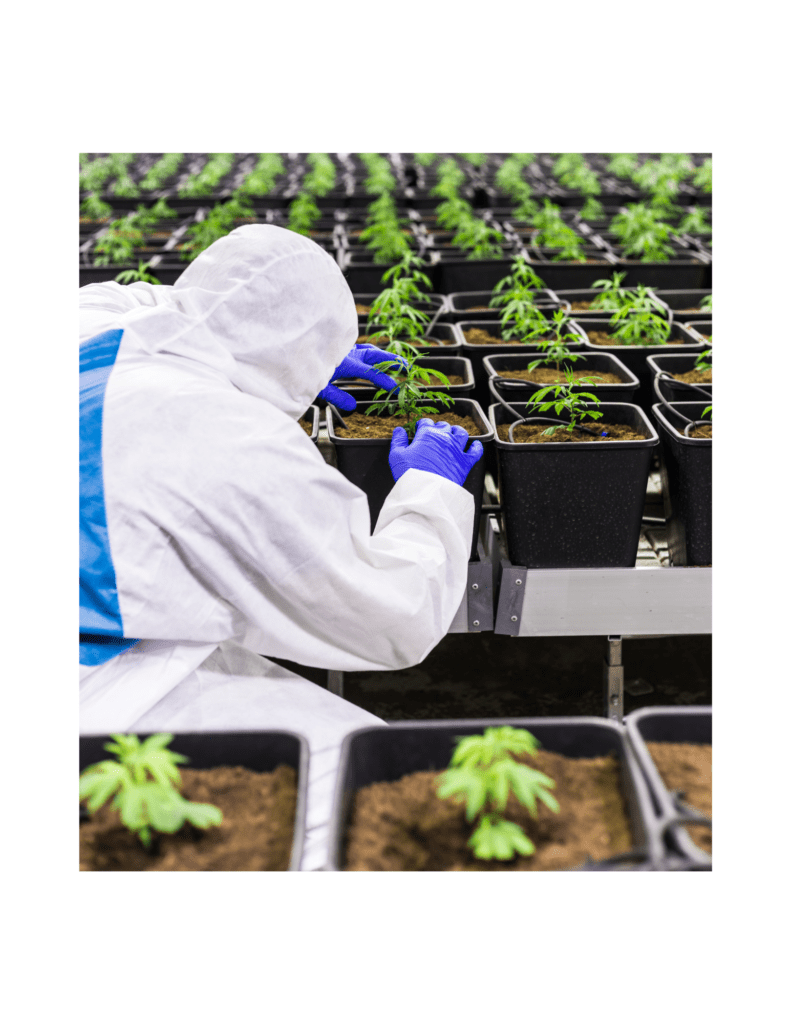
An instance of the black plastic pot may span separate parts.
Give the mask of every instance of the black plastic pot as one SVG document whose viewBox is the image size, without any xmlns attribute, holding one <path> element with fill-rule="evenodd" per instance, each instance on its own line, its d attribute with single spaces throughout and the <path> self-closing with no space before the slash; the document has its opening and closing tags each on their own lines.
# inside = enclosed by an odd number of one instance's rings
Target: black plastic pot
<svg viewBox="0 0 791 1024">
<path fill-rule="evenodd" d="M 701 400 L 701 389 L 711 395 L 713 384 L 698 384 L 694 386 L 664 376 L 659 386 L 663 395 L 670 403 L 677 402 Z M 647 357 L 647 366 L 654 376 L 661 373 L 675 374 L 687 372 L 694 369 L 697 358 L 695 355 L 672 355 L 665 354 Z M 711 356 L 708 361 L 713 362 Z"/>
<path fill-rule="evenodd" d="M 453 324 L 473 317 L 477 320 L 499 321 L 502 316 L 503 307 L 488 307 L 493 292 L 489 289 L 484 291 L 450 293 L 447 297 L 447 307 L 442 315 L 442 319 Z M 561 302 L 552 290 L 542 289 L 534 292 L 536 305 L 544 311 L 546 316 L 550 316 L 557 309 L 568 309 L 568 304 Z M 484 305 L 487 309 L 470 311 L 470 307 Z"/>
<path fill-rule="evenodd" d="M 600 289 L 586 288 L 577 289 L 561 289 L 555 293 L 560 301 L 569 305 L 571 316 L 583 322 L 590 318 L 599 319 L 610 317 L 616 310 L 596 309 L 588 309 L 582 310 L 573 308 L 574 302 L 591 302 L 602 294 Z M 666 308 L 663 303 L 661 309 L 656 311 L 658 315 L 666 315 Z M 609 270 L 603 275 L 607 277 L 611 276 Z"/>
<path fill-rule="evenodd" d="M 357 438 L 339 437 L 335 432 L 334 418 L 328 411 L 327 422 L 329 439 L 335 447 L 338 469 L 349 480 L 364 491 L 368 498 L 372 531 L 375 526 L 384 501 L 394 486 L 394 481 L 388 460 L 391 442 L 390 438 Z M 464 485 L 465 490 L 472 494 L 475 502 L 475 513 L 473 531 L 470 541 L 470 560 L 477 558 L 477 540 L 483 494 L 483 485 L 485 472 L 483 456 L 473 466 Z M 480 434 L 469 440 L 480 440 L 485 448 L 491 443 L 493 436 L 492 428 L 478 403 L 468 398 L 459 398 L 448 410 L 462 416 L 470 416 L 479 427 Z M 436 422 L 442 419 L 442 406 L 436 406 L 440 410 L 439 414 L 426 413 Z M 370 402 L 359 402 L 356 411 L 364 413 Z"/>
<path fill-rule="evenodd" d="M 318 405 L 312 404 L 303 415 L 303 418 L 312 422 L 312 428 L 310 436 L 310 440 L 317 444 L 318 440 L 319 427 L 320 423 L 320 411 Z"/>
<path fill-rule="evenodd" d="M 432 250 L 437 261 L 424 269 L 431 274 L 437 291 L 446 294 L 467 291 L 491 290 L 496 284 L 510 273 L 514 253 L 508 253 L 504 259 L 468 259 L 465 255 L 445 254 L 437 250 Z"/>
<path fill-rule="evenodd" d="M 504 342 L 500 344 L 478 345 L 469 344 L 463 332 L 472 328 L 480 328 L 495 336 L 500 335 L 500 327 L 489 320 L 461 320 L 452 327 L 460 347 L 460 353 L 471 361 L 476 384 L 473 396 L 485 409 L 488 405 L 490 400 L 488 384 L 489 375 L 483 364 L 484 357 L 494 355 L 522 354 L 540 351 L 539 346 L 533 343 Z M 571 320 L 568 325 L 569 332 L 580 336 L 580 345 L 573 343 L 569 345 L 571 351 L 582 351 L 585 336 L 583 329 Z"/>
<path fill-rule="evenodd" d="M 598 319 L 588 317 L 583 320 L 586 336 L 583 347 L 586 351 L 608 353 L 617 356 L 639 380 L 640 386 L 635 401 L 645 412 L 649 412 L 656 399 L 653 390 L 653 371 L 647 366 L 647 359 L 650 355 L 698 353 L 704 351 L 706 347 L 703 342 L 697 340 L 692 332 L 681 324 L 674 323 L 670 325 L 669 340 L 681 344 L 633 346 L 615 344 L 611 346 L 594 344 L 589 338 L 590 332 L 601 332 L 612 335 L 616 329 L 606 318 Z"/>
<path fill-rule="evenodd" d="M 658 829 L 664 841 L 669 866 L 708 867 L 712 862 L 711 857 L 692 840 L 683 823 L 693 823 L 697 815 L 683 803 L 683 798 L 668 791 L 646 746 L 646 742 L 659 742 L 712 744 L 712 707 L 646 707 L 632 713 L 625 718 L 627 740 L 647 784 L 655 823 L 652 830 Z"/>
<path fill-rule="evenodd" d="M 701 339 L 707 348 L 712 346 L 712 321 L 710 313 L 707 319 L 690 322 L 689 327 L 689 332 L 692 337 Z"/>
<path fill-rule="evenodd" d="M 645 440 L 551 443 L 512 443 L 498 439 L 497 426 L 514 422 L 515 417 L 502 405 L 491 405 L 488 412 L 494 428 L 504 531 L 510 562 L 530 569 L 632 567 L 635 563 L 652 453 L 659 445 L 659 437 L 644 413 L 634 404 L 604 403 L 597 407 L 603 414 L 603 422 L 627 424 L 646 433 Z M 524 403 L 509 403 L 520 417 L 532 415 Z M 561 414 L 558 418 L 568 422 L 568 417 Z"/>
<path fill-rule="evenodd" d="M 393 267 L 395 263 L 383 264 L 374 263 L 372 253 L 365 259 L 361 253 L 359 257 L 352 257 L 349 250 L 341 250 L 338 254 L 338 261 L 350 289 L 354 293 L 379 293 L 386 285 L 382 280 L 383 274 Z M 434 292 L 446 292 L 443 288 L 438 285 L 438 277 L 435 266 L 427 265 L 420 269 L 429 277 Z"/>
<path fill-rule="evenodd" d="M 534 257 L 533 264 L 535 271 L 544 282 L 547 287 L 556 293 L 570 289 L 589 289 L 597 279 L 611 277 L 613 270 L 617 269 L 613 259 L 605 250 L 595 252 L 595 261 L 584 262 L 560 261 L 537 261 Z"/>
<path fill-rule="evenodd" d="M 432 315 L 447 304 L 447 296 L 434 293 L 429 293 L 429 302 L 414 302 L 410 304 L 416 309 L 427 312 Z M 368 293 L 355 293 L 353 297 L 356 305 L 357 304 L 370 306 L 381 292 L 370 292 Z M 368 314 L 362 313 L 358 313 L 358 318 L 366 322 Z"/>
<path fill-rule="evenodd" d="M 622 383 L 603 383 L 572 386 L 571 391 L 576 393 L 587 391 L 594 392 L 601 402 L 631 403 L 639 385 L 638 379 L 618 358 L 607 353 L 584 355 L 584 362 L 581 360 L 568 364 L 572 370 L 584 370 L 586 374 L 594 375 L 598 372 L 606 372 L 618 375 Z M 527 369 L 529 363 L 535 360 L 536 354 L 484 356 L 483 366 L 490 378 L 507 378 L 509 371 Z M 513 379 L 503 379 L 496 384 L 497 391 L 502 393 L 509 403 L 513 400 L 518 402 L 528 400 L 531 394 L 541 389 L 544 385 L 525 380 Z"/>
<path fill-rule="evenodd" d="M 327 870 L 345 870 L 345 839 L 356 791 L 374 783 L 395 781 L 416 771 L 440 771 L 447 768 L 459 737 L 482 733 L 487 727 L 504 725 L 528 729 L 546 750 L 575 758 L 603 757 L 615 751 L 621 767 L 621 785 L 635 845 L 628 856 L 603 862 L 582 864 L 575 870 L 623 870 L 652 869 L 659 861 L 662 849 L 656 831 L 651 829 L 652 811 L 648 790 L 622 729 L 605 719 L 546 717 L 422 722 L 395 722 L 386 727 L 372 727 L 358 730 L 346 736 L 342 746 L 330 828 Z"/>
<path fill-rule="evenodd" d="M 297 770 L 297 786 L 298 790 L 292 847 L 289 870 L 299 871 L 305 834 L 309 748 L 306 739 L 297 733 L 282 731 L 246 731 L 238 732 L 175 733 L 169 748 L 190 758 L 185 767 L 203 769 L 225 766 L 240 766 L 259 773 L 271 772 L 283 763 Z M 111 740 L 110 736 L 86 735 L 80 737 L 79 762 L 80 772 L 91 765 L 106 759 L 110 756 L 104 749 L 104 744 Z M 151 734 L 139 734 L 141 740 Z"/>
<path fill-rule="evenodd" d="M 667 538 L 671 564 L 680 566 L 689 565 L 712 565 L 712 439 L 685 437 L 683 432 L 687 420 L 699 420 L 708 403 L 704 401 L 674 403 L 670 409 L 657 403 L 652 410 L 662 444 L 662 484 L 666 518 L 668 522 Z"/>
<path fill-rule="evenodd" d="M 469 360 L 460 356 L 421 356 L 416 361 L 417 365 L 431 371 L 436 370 L 446 375 L 460 375 L 463 379 L 463 383 L 444 385 L 438 384 L 426 385 L 431 390 L 448 394 L 455 398 L 460 397 L 470 397 L 474 387 L 474 378 L 471 364 Z M 372 401 L 377 390 L 375 387 L 355 384 L 347 384 L 340 380 L 335 383 L 358 401 Z"/>
<path fill-rule="evenodd" d="M 651 289 L 651 293 L 665 306 L 672 315 L 673 320 L 686 325 L 700 321 L 711 321 L 712 316 L 711 311 L 700 310 L 700 305 L 704 298 L 711 295 L 711 289 Z"/>
<path fill-rule="evenodd" d="M 700 254 L 693 255 L 689 252 L 679 252 L 665 261 L 642 261 L 624 257 L 622 247 L 612 247 L 616 258 L 616 269 L 627 272 L 622 286 L 629 288 L 635 287 L 639 283 L 658 289 L 711 289 L 711 264 Z"/>
</svg>

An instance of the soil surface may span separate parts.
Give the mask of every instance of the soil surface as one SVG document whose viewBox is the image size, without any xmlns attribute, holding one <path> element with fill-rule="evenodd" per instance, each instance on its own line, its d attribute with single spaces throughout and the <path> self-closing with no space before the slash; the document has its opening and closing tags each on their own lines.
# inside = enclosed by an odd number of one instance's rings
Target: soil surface
<svg viewBox="0 0 791 1024">
<path fill-rule="evenodd" d="M 671 791 L 680 791 L 680 799 L 707 817 L 712 818 L 712 746 L 708 744 L 649 742 L 646 745 L 666 788 Z M 685 826 L 696 844 L 708 853 L 712 854 L 712 832 L 706 826 Z"/>
<path fill-rule="evenodd" d="M 503 871 L 560 870 L 580 867 L 587 859 L 600 860 L 629 850 L 633 844 L 625 805 L 620 789 L 619 764 L 615 754 L 597 758 L 570 758 L 541 749 L 532 757 L 519 759 L 546 773 L 557 784 L 552 791 L 561 807 L 556 814 L 539 802 L 537 820 L 511 794 L 504 817 L 522 827 L 537 848 L 532 856 L 518 856 L 509 861 L 477 860 L 466 844 L 475 827 L 466 822 L 463 806 L 436 796 L 438 772 L 423 771 L 410 774 L 395 782 L 376 783 L 357 792 L 348 833 L 345 870 L 370 871 Z"/>
<path fill-rule="evenodd" d="M 522 379 L 542 384 L 566 383 L 566 378 L 564 374 L 551 367 L 538 367 L 531 371 L 527 369 L 517 370 L 501 370 L 501 377 Z M 624 382 L 617 374 L 598 370 L 572 370 L 573 376 L 575 381 L 581 377 L 592 376 L 599 378 L 596 384 L 605 383 L 619 384 Z"/>
<path fill-rule="evenodd" d="M 690 430 L 689 436 L 693 438 L 713 439 L 712 431 L 713 427 L 710 425 L 704 425 L 702 426 L 698 426 Z M 681 431 L 683 434 L 683 427 Z"/>
<path fill-rule="evenodd" d="M 593 310 L 597 312 L 607 313 L 615 311 L 613 307 L 607 307 L 600 309 L 593 307 L 593 301 L 578 301 L 576 302 L 571 302 L 571 310 L 582 311 L 589 310 Z"/>
<path fill-rule="evenodd" d="M 463 332 L 466 342 L 471 345 L 485 345 L 520 344 L 519 339 L 510 339 L 506 341 L 501 337 L 493 335 L 487 330 L 480 328 L 471 328 Z M 524 344 L 536 345 L 553 340 L 548 338 L 532 338 Z"/>
<path fill-rule="evenodd" d="M 375 438 L 390 438 L 396 426 L 406 426 L 407 420 L 406 416 L 369 416 L 359 412 L 355 412 L 342 416 L 349 427 L 346 431 L 336 422 L 333 427 L 335 434 L 340 437 Z M 482 433 L 472 418 L 468 416 L 460 416 L 454 413 L 443 409 L 439 414 L 425 414 L 435 422 L 444 421 L 451 425 L 460 425 L 466 430 L 470 436 L 478 436 Z"/>
<path fill-rule="evenodd" d="M 683 382 L 697 384 L 705 383 L 708 384 L 713 383 L 712 378 L 712 370 L 702 371 L 694 369 L 681 373 L 672 375 L 675 379 Z"/>
<path fill-rule="evenodd" d="M 587 336 L 592 344 L 603 346 L 619 346 L 625 344 L 621 340 L 616 338 L 607 332 L 599 331 L 587 331 Z M 674 345 L 680 345 L 684 342 L 679 339 L 669 339 L 665 344 L 669 346 Z M 650 346 L 656 346 L 657 342 L 651 342 Z M 629 347 L 638 347 L 636 346 L 626 346 Z"/>
<path fill-rule="evenodd" d="M 183 796 L 193 801 L 215 804 L 223 813 L 223 823 L 203 831 L 186 824 L 175 835 L 158 835 L 152 848 L 160 847 L 154 854 L 146 852 L 139 840 L 121 824 L 117 813 L 107 804 L 96 812 L 89 821 L 80 824 L 80 871 L 240 871 L 289 870 L 297 796 L 297 776 L 292 766 L 280 765 L 273 773 L 258 773 L 238 766 L 207 769 L 181 769 Z"/>
<path fill-rule="evenodd" d="M 355 307 L 357 312 L 361 314 L 366 314 L 370 312 L 371 308 L 370 306 L 360 304 L 356 302 Z"/>
<path fill-rule="evenodd" d="M 494 307 L 483 305 L 475 305 L 477 306 L 467 307 L 463 312 L 486 311 L 491 311 Z"/>
<path fill-rule="evenodd" d="M 635 431 L 629 426 L 621 424 L 609 424 L 590 421 L 583 424 L 599 434 L 607 431 L 606 437 L 592 435 L 576 429 L 570 432 L 562 428 L 549 437 L 544 435 L 543 431 L 553 424 L 548 423 L 522 424 L 516 427 L 513 433 L 514 443 L 552 443 L 575 442 L 593 442 L 623 440 L 644 440 L 646 435 Z M 509 424 L 499 424 L 496 429 L 499 439 L 508 443 Z"/>
<path fill-rule="evenodd" d="M 309 419 L 301 418 L 298 422 L 308 435 L 311 436 L 313 431 L 313 424 L 312 417 Z"/>
</svg>

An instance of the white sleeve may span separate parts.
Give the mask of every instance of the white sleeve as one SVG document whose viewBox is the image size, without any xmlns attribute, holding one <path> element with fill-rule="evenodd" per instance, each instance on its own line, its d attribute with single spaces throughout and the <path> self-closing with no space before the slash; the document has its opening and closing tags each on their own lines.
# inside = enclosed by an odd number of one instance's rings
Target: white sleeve
<svg viewBox="0 0 791 1024">
<path fill-rule="evenodd" d="M 175 418 L 164 433 L 169 438 L 184 437 L 184 443 L 157 443 L 162 424 L 139 420 L 133 442 L 120 433 L 117 450 L 126 445 L 135 460 L 107 458 L 104 467 L 108 523 L 125 636 L 207 642 L 241 637 L 260 654 L 289 659 L 305 665 L 348 671 L 407 667 L 421 661 L 446 633 L 464 595 L 474 512 L 474 498 L 460 486 L 432 473 L 409 469 L 394 486 L 383 507 L 372 536 L 366 495 L 326 462 L 299 425 L 281 416 L 261 436 L 248 416 L 234 425 L 231 406 L 214 405 L 212 417 L 199 416 L 176 400 L 168 408 Z M 217 443 L 227 430 L 228 444 Z"/>
</svg>

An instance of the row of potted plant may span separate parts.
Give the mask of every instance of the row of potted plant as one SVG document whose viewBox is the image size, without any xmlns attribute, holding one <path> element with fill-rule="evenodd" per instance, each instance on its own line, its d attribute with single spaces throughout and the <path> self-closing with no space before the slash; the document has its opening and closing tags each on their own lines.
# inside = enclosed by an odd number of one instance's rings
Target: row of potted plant
<svg viewBox="0 0 791 1024">
<path fill-rule="evenodd" d="M 543 718 L 402 723 L 356 730 L 344 740 L 335 786 L 326 870 L 703 870 L 711 867 L 711 708 L 647 708 L 628 716 L 624 726 L 595 718 Z M 80 870 L 299 870 L 304 837 L 309 759 L 307 743 L 299 734 L 284 732 L 85 736 L 80 741 Z"/>
</svg>

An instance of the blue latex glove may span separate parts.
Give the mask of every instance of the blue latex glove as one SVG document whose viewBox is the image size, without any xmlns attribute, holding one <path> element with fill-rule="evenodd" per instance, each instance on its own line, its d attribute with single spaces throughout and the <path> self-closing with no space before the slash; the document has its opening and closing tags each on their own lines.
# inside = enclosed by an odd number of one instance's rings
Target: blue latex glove
<svg viewBox="0 0 791 1024">
<path fill-rule="evenodd" d="M 422 418 L 417 424 L 413 441 L 409 444 L 407 432 L 403 427 L 396 427 L 393 433 L 388 462 L 396 482 L 410 467 L 435 473 L 462 486 L 471 468 L 483 455 L 483 447 L 480 441 L 473 441 L 468 452 L 463 451 L 468 439 L 468 432 L 458 425 L 451 426 L 445 421 L 434 422 L 428 418 Z"/>
<path fill-rule="evenodd" d="M 375 386 L 389 391 L 397 386 L 397 382 L 389 376 L 373 369 L 374 364 L 390 361 L 397 361 L 406 366 L 406 361 L 400 357 L 384 351 L 376 346 L 368 344 L 361 344 L 354 347 L 332 374 L 331 381 L 341 378 L 363 378 L 370 381 Z M 331 403 L 344 412 L 352 412 L 356 407 L 356 400 L 346 392 L 330 383 L 319 393 L 319 397 Z"/>
</svg>

